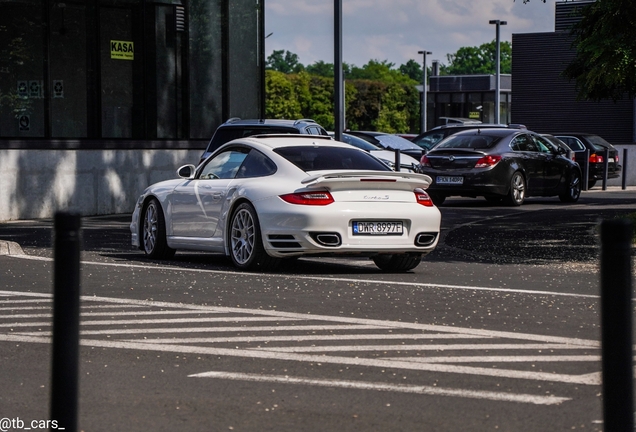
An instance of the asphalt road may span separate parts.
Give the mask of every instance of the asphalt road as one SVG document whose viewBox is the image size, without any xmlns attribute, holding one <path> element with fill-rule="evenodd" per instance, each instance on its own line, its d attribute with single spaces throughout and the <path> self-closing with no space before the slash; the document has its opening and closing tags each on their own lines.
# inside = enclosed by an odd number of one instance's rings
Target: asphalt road
<svg viewBox="0 0 636 432">
<path fill-rule="evenodd" d="M 302 259 L 275 274 L 237 273 L 225 258 L 207 254 L 178 253 L 171 262 L 154 262 L 129 245 L 129 215 L 84 218 L 81 268 L 82 314 L 80 364 L 79 430 L 178 431 L 464 431 L 527 431 L 604 430 L 600 380 L 599 255 L 598 222 L 636 212 L 636 190 L 585 191 L 577 205 L 563 205 L 556 199 L 531 199 L 520 208 L 488 206 L 484 200 L 450 199 L 442 208 L 443 234 L 439 247 L 410 274 L 381 274 L 371 261 L 358 259 Z M 0 298 L 0 356 L 4 370 L 0 378 L 0 418 L 29 422 L 49 419 L 52 258 L 51 220 L 0 222 Z"/>
</svg>

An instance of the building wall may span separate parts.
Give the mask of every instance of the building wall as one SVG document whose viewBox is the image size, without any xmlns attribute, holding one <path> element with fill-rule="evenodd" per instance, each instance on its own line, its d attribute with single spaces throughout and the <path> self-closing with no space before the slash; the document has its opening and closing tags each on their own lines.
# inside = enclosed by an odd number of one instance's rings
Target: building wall
<svg viewBox="0 0 636 432">
<path fill-rule="evenodd" d="M 0 149 L 0 221 L 42 218 L 52 218 L 57 211 L 69 211 L 78 212 L 83 216 L 131 213 L 138 197 L 148 185 L 163 180 L 177 178 L 176 170 L 186 163 L 196 164 L 201 156 L 202 150 L 145 149 L 127 150 L 106 149 L 98 150 L 37 150 Z"/>
<path fill-rule="evenodd" d="M 616 101 L 578 101 L 574 82 L 570 82 L 560 75 L 575 54 L 571 47 L 571 38 L 567 32 L 544 33 L 512 34 L 513 59 L 512 70 L 512 87 L 513 99 L 511 109 L 511 122 L 525 124 L 531 130 L 542 133 L 565 132 L 586 132 L 600 135 L 614 145 L 634 144 L 634 101 L 627 99 Z"/>
</svg>

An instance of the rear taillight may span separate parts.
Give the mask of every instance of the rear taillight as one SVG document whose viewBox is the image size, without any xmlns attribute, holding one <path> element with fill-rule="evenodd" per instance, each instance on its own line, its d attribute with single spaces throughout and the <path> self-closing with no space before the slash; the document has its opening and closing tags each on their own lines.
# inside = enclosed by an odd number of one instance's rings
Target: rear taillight
<svg viewBox="0 0 636 432">
<path fill-rule="evenodd" d="M 604 162 L 603 155 L 591 154 L 589 159 L 589 163 L 602 163 Z"/>
<path fill-rule="evenodd" d="M 305 205 L 315 205 L 322 206 L 330 204 L 334 202 L 334 199 L 328 191 L 317 191 L 315 192 L 308 192 L 294 193 L 282 195 L 279 197 L 290 204 Z"/>
<path fill-rule="evenodd" d="M 417 203 L 428 207 L 432 207 L 434 205 L 430 197 L 424 190 L 420 189 L 415 189 L 414 191 L 416 198 Z"/>
<path fill-rule="evenodd" d="M 431 167 L 430 161 L 426 155 L 423 155 L 421 158 L 420 163 L 422 166 Z"/>
<path fill-rule="evenodd" d="M 615 158 L 615 162 L 618 163 L 619 161 L 619 155 L 620 154 L 616 153 Z"/>
<path fill-rule="evenodd" d="M 481 158 L 476 162 L 475 167 L 476 168 L 492 167 L 493 166 L 497 164 L 502 158 L 501 156 L 497 155 L 488 155 Z"/>
</svg>

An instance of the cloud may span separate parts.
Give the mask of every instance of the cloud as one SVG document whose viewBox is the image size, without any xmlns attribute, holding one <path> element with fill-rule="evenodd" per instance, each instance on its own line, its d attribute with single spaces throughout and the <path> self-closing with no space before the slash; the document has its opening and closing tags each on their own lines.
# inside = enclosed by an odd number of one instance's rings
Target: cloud
<svg viewBox="0 0 636 432">
<path fill-rule="evenodd" d="M 477 46 L 495 40 L 495 28 L 488 20 L 497 19 L 508 21 L 508 25 L 501 27 L 501 41 L 511 41 L 513 33 L 554 31 L 554 0 L 546 2 L 534 0 L 526 4 L 519 0 L 343 0 L 343 60 L 348 63 L 362 66 L 370 60 L 386 60 L 399 66 L 411 59 L 422 61 L 418 51 L 425 49 L 433 52 L 433 58 L 446 63 L 446 56 L 465 46 Z M 333 0 L 270 0 L 265 3 L 266 33 L 274 33 L 266 42 L 266 55 L 275 50 L 288 50 L 298 54 L 301 62 L 307 65 L 319 60 L 333 63 L 334 43 Z"/>
</svg>

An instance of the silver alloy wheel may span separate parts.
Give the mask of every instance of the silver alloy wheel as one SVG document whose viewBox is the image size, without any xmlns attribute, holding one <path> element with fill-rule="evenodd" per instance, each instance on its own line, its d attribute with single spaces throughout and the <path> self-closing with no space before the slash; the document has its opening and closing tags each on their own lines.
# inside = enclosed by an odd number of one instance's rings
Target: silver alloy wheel
<svg viewBox="0 0 636 432">
<path fill-rule="evenodd" d="M 578 200 L 579 197 L 581 192 L 581 187 L 580 178 L 577 174 L 573 174 L 572 177 L 570 184 L 569 192 L 570 194 L 570 198 L 574 201 Z"/>
<path fill-rule="evenodd" d="M 512 197 L 515 203 L 519 203 L 523 202 L 525 195 L 525 183 L 522 174 L 517 171 L 513 176 L 511 184 L 512 191 Z"/>
<path fill-rule="evenodd" d="M 154 250 L 156 246 L 157 242 L 158 220 L 158 210 L 154 202 L 150 202 L 146 208 L 145 213 L 143 227 L 143 239 L 144 249 L 146 253 L 151 254 Z"/>
<path fill-rule="evenodd" d="M 230 239 L 231 245 L 231 252 L 236 262 L 240 264 L 246 264 L 252 256 L 254 251 L 255 231 L 255 226 L 254 219 L 250 211 L 243 208 L 236 212 L 232 220 Z"/>
</svg>

